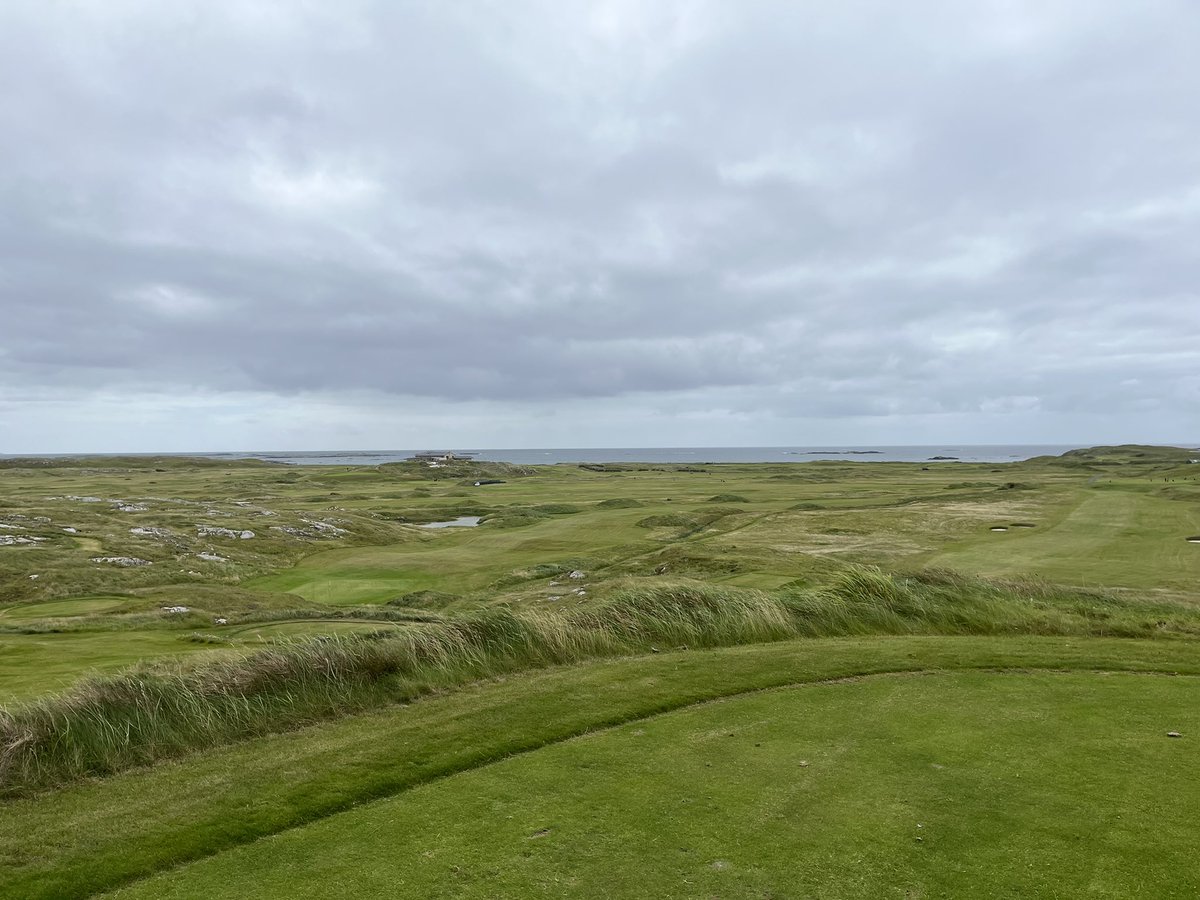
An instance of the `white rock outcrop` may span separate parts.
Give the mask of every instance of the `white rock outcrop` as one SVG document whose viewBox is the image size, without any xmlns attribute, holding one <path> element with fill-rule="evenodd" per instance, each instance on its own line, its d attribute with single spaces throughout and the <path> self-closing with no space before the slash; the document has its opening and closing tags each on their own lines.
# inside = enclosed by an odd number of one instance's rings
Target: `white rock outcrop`
<svg viewBox="0 0 1200 900">
<path fill-rule="evenodd" d="M 244 540 L 253 539 L 255 536 L 255 532 L 248 530 L 236 530 L 220 526 L 202 525 L 196 525 L 198 535 L 202 537 L 221 537 Z"/>
<path fill-rule="evenodd" d="M 172 535 L 170 530 L 162 527 L 144 526 L 140 526 L 129 529 L 130 533 L 139 536 L 166 538 Z"/>
<path fill-rule="evenodd" d="M 44 542 L 47 538 L 39 537 L 13 536 L 11 535 L 0 535 L 0 546 L 31 545 Z"/>
<path fill-rule="evenodd" d="M 109 557 L 99 557 L 91 558 L 91 561 L 96 563 L 109 564 L 125 567 L 139 567 L 152 565 L 151 561 L 130 557 L 111 556 Z"/>
</svg>

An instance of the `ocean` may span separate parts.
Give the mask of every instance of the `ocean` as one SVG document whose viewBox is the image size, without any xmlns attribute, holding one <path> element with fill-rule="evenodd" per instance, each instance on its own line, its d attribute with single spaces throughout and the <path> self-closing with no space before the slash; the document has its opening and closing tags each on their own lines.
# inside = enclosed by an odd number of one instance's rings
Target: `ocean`
<svg viewBox="0 0 1200 900">
<path fill-rule="evenodd" d="M 521 448 L 427 447 L 420 450 L 362 450 L 214 452 L 165 455 L 196 456 L 218 459 L 254 458 L 293 465 L 341 465 L 368 466 L 403 460 L 417 452 L 446 451 L 473 455 L 475 459 L 528 465 L 543 464 L 615 463 L 728 463 L 797 462 L 825 459 L 852 462 L 891 461 L 917 462 L 939 457 L 966 462 L 1011 462 L 1043 455 L 1056 455 L 1085 445 L 992 445 L 941 444 L 902 446 L 856 446 L 852 445 L 761 447 L 597 448 Z"/>
</svg>

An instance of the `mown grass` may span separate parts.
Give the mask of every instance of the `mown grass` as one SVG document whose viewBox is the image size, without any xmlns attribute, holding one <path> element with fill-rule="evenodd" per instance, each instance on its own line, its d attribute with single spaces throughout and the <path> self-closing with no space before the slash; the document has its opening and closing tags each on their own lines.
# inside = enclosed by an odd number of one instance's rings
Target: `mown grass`
<svg viewBox="0 0 1200 900">
<path fill-rule="evenodd" d="M 479 683 L 407 706 L 392 706 L 315 727 L 260 737 L 160 765 L 5 802 L 0 820 L 0 898 L 88 897 L 102 890 L 355 807 L 372 799 L 393 796 L 425 783 L 579 735 L 701 702 L 771 688 L 879 673 L 961 669 L 1111 671 L 1200 674 L 1200 659 L 1192 642 L 1032 637 L 882 637 L 793 641 L 595 661 Z"/>
<path fill-rule="evenodd" d="M 1186 897 L 1200 893 L 1194 810 L 1200 791 L 1194 772 L 1200 756 L 1196 742 L 1167 739 L 1168 727 L 1192 734 L 1200 725 L 1195 678 L 1069 673 L 929 672 L 769 691 L 675 711 L 501 761 L 154 877 L 115 894 L 121 898 L 360 897 L 1068 897 Z"/>
<path fill-rule="evenodd" d="M 711 647 L 808 637 L 861 634 L 1020 634 L 1134 636 L 1200 633 L 1200 613 L 1183 606 L 1151 608 L 1099 594 L 1070 593 L 1040 585 L 997 585 L 945 573 L 902 579 L 874 569 L 855 568 L 841 573 L 823 590 L 768 593 L 683 585 L 625 591 L 603 606 L 564 613 L 495 608 L 464 617 L 381 632 L 274 645 L 249 655 L 225 656 L 208 665 L 188 667 L 161 665 L 89 680 L 65 694 L 0 713 L 0 792 L 10 795 L 39 790 L 85 776 L 105 774 L 256 735 L 293 728 L 483 678 L 588 659 L 684 647 Z"/>
</svg>

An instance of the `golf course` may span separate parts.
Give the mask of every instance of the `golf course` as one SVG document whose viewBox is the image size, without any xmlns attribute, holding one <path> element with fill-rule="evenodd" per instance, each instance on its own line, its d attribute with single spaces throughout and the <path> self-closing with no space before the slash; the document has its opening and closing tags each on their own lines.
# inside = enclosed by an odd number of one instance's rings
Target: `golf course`
<svg viewBox="0 0 1200 900">
<path fill-rule="evenodd" d="M 0 897 L 824 897 L 1200 897 L 1200 702 L 1200 450 L 1124 444 L 1008 463 L 835 461 L 517 465 L 476 460 L 336 466 L 164 457 L 0 458 Z"/>
</svg>

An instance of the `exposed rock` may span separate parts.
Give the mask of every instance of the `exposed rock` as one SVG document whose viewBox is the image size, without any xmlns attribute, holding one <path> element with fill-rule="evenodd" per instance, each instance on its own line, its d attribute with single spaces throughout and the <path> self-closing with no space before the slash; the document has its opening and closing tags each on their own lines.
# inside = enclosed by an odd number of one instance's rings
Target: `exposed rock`
<svg viewBox="0 0 1200 900">
<path fill-rule="evenodd" d="M 160 609 L 167 614 L 184 614 L 190 612 L 190 608 L 186 606 L 165 606 Z"/>
<path fill-rule="evenodd" d="M 276 516 L 275 512 L 264 507 L 259 506 L 249 501 L 235 501 L 234 505 L 252 512 L 261 516 Z"/>
<path fill-rule="evenodd" d="M 227 562 L 228 559 L 217 554 L 205 552 L 201 552 L 195 555 L 202 560 L 214 562 Z"/>
<path fill-rule="evenodd" d="M 305 538 L 314 536 L 309 531 L 291 526 L 279 525 L 281 526 L 270 526 L 270 529 L 285 534 L 296 537 Z"/>
<path fill-rule="evenodd" d="M 162 527 L 142 526 L 130 528 L 130 533 L 139 536 L 167 538 L 172 536 L 170 530 Z"/>
<path fill-rule="evenodd" d="M 583 580 L 586 576 L 584 572 L 580 570 L 574 570 L 569 573 L 568 578 L 575 580 Z"/>
<path fill-rule="evenodd" d="M 326 522 L 307 519 L 302 520 L 318 532 L 331 534 L 342 535 L 350 533 L 347 530 Z"/>
<path fill-rule="evenodd" d="M 200 537 L 222 537 L 245 540 L 255 538 L 255 532 L 248 530 L 236 530 L 219 526 L 203 525 L 197 525 L 197 531 Z"/>
<path fill-rule="evenodd" d="M 1171 731 L 1167 733 L 1167 737 L 1175 738 L 1179 738 L 1182 736 L 1180 732 L 1175 731 Z"/>
<path fill-rule="evenodd" d="M 96 557 L 91 559 L 92 562 L 100 563 L 111 564 L 123 567 L 139 567 L 152 565 L 152 562 L 138 558 L 126 557 Z"/>
<path fill-rule="evenodd" d="M 0 535 L 0 546 L 29 545 L 45 542 L 46 538 L 40 537 L 13 536 L 9 535 Z"/>
</svg>

